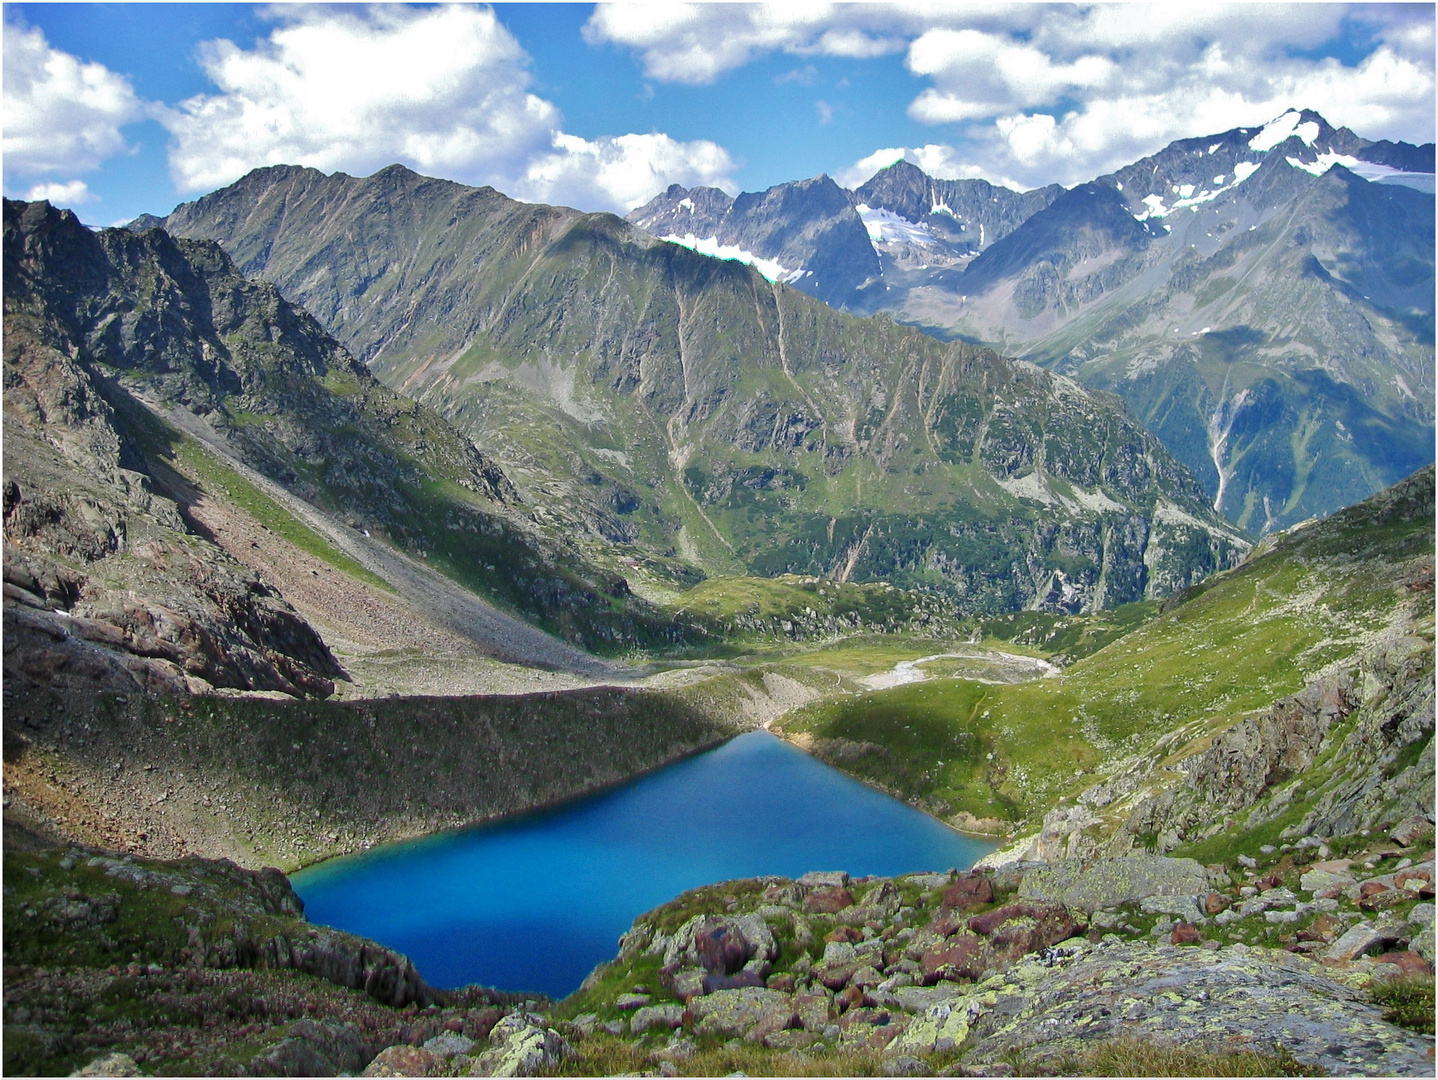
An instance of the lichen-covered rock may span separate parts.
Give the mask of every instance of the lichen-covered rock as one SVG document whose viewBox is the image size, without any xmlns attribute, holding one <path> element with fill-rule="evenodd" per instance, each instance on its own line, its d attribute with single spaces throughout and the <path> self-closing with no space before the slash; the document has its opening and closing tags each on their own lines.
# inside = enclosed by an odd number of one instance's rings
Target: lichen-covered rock
<svg viewBox="0 0 1438 1080">
<path fill-rule="evenodd" d="M 752 965 L 761 980 L 769 971 L 762 966 L 777 958 L 779 950 L 772 932 L 764 919 L 755 912 L 740 916 L 698 915 L 686 922 L 674 935 L 665 949 L 663 961 L 664 968 L 698 967 L 713 975 L 723 976 L 732 975 Z"/>
<path fill-rule="evenodd" d="M 97 1058 L 82 1068 L 69 1075 L 79 1077 L 132 1077 L 142 1075 L 139 1065 L 128 1055 L 116 1051 Z"/>
<path fill-rule="evenodd" d="M 941 980 L 976 979 L 993 964 L 991 948 L 984 939 L 970 932 L 955 935 L 924 953 L 920 961 L 922 981 L 928 986 Z"/>
<path fill-rule="evenodd" d="M 994 892 L 991 877 L 979 874 L 969 874 L 961 876 L 951 887 L 946 889 L 942 896 L 942 906 L 961 912 L 993 902 Z"/>
<path fill-rule="evenodd" d="M 1147 855 L 1131 855 L 1114 859 L 1068 860 L 1030 869 L 1025 873 L 1019 891 L 1020 898 L 1038 900 L 1089 912 L 1136 902 L 1155 896 L 1205 896 L 1210 888 L 1209 875 L 1203 866 L 1192 859 Z"/>
<path fill-rule="evenodd" d="M 364 1067 L 369 1059 L 362 1036 L 354 1026 L 333 1021 L 299 1020 L 289 1026 L 283 1039 L 254 1056 L 249 1063 L 249 1074 L 256 1076 L 280 1076 L 284 1077 L 352 1075 Z"/>
<path fill-rule="evenodd" d="M 887 1046 L 887 1055 L 897 1058 L 902 1055 L 924 1054 L 951 1050 L 963 1044 L 969 1033 L 969 1023 L 967 1001 L 954 1004 L 944 1002 L 930 1006 L 910 1023 L 906 1030 Z"/>
<path fill-rule="evenodd" d="M 1339 1075 L 1432 1076 L 1431 1041 L 1390 1024 L 1362 992 L 1339 981 L 1319 963 L 1285 953 L 1232 948 L 1212 950 L 1118 942 L 1095 945 L 1078 938 L 1049 953 L 1031 957 L 969 989 L 949 1006 L 948 1023 L 957 1030 L 956 1012 L 967 1022 L 965 1068 L 998 1064 L 1017 1050 L 1034 1066 L 1120 1035 L 1169 1043 L 1208 1045 L 1218 1049 L 1247 1049 L 1280 1045 L 1300 1062 Z M 922 1017 L 891 1049 L 896 1053 L 920 1050 L 907 1041 L 924 1030 Z"/>
<path fill-rule="evenodd" d="M 361 1075 L 367 1077 L 426 1077 L 442 1075 L 445 1067 L 444 1059 L 424 1048 L 401 1044 L 385 1048 L 370 1062 Z"/>
<path fill-rule="evenodd" d="M 1410 949 L 1419 955 L 1431 966 L 1435 964 L 1435 935 L 1434 927 L 1430 922 L 1414 936 L 1410 944 Z"/>
<path fill-rule="evenodd" d="M 761 1023 L 777 1031 L 798 1023 L 794 996 L 765 988 L 746 987 L 719 991 L 692 1001 L 688 1007 L 695 1021 L 695 1031 L 700 1034 L 728 1038 L 749 1036 Z"/>
<path fill-rule="evenodd" d="M 1374 948 L 1387 944 L 1387 938 L 1377 927 L 1367 922 L 1361 922 L 1348 930 L 1331 945 L 1324 955 L 1330 960 L 1343 961 L 1350 961 L 1364 955 Z"/>
<path fill-rule="evenodd" d="M 808 913 L 821 914 L 834 914 L 840 912 L 854 904 L 854 897 L 848 888 L 841 886 L 821 886 L 810 891 L 803 900 L 803 910 Z"/>
<path fill-rule="evenodd" d="M 425 1050 L 441 1058 L 449 1058 L 461 1055 L 470 1055 L 476 1045 L 475 1040 L 467 1037 L 461 1033 L 453 1031 L 446 1031 L 438 1035 L 426 1040 L 422 1046 Z"/>
<path fill-rule="evenodd" d="M 541 1070 L 554 1066 L 569 1049 L 568 1045 L 558 1033 L 546 1027 L 544 1018 L 536 1014 L 514 1013 L 500 1020 L 490 1034 L 490 1047 L 472 1064 L 469 1075 L 487 1077 L 506 1077 L 533 1076 Z"/>
<path fill-rule="evenodd" d="M 685 1009 L 679 1005 L 667 1004 L 665 1005 L 647 1005 L 637 1009 L 631 1017 L 629 1023 L 630 1033 L 637 1035 L 653 1029 L 675 1029 L 681 1026 Z"/>
</svg>

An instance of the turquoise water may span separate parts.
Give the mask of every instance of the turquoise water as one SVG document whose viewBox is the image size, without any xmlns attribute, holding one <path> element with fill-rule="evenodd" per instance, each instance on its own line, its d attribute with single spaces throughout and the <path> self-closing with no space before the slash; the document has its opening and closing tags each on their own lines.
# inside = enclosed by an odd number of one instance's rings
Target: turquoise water
<svg viewBox="0 0 1438 1080">
<path fill-rule="evenodd" d="M 473 983 L 561 997 L 575 990 L 594 965 L 615 956 L 617 938 L 643 913 L 696 886 L 733 878 L 771 874 L 795 877 L 809 870 L 846 870 L 854 876 L 967 867 L 994 845 L 964 836 L 900 802 L 857 782 L 765 732 L 752 732 L 627 784 L 536 815 L 391 845 L 325 862 L 291 876 L 311 921 L 361 934 L 407 954 L 431 985 L 452 987 Z"/>
</svg>

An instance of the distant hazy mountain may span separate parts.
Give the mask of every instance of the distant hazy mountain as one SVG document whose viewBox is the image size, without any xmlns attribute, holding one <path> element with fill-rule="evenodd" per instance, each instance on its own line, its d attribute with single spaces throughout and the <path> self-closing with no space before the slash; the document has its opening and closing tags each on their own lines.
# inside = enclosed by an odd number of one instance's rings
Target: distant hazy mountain
<svg viewBox="0 0 1438 1080">
<path fill-rule="evenodd" d="M 515 202 L 495 192 L 422 177 L 396 166 L 364 179 L 287 167 L 263 169 L 168 216 L 168 230 L 221 243 L 247 274 L 263 276 L 310 310 L 387 384 L 437 409 L 502 466 L 540 522 L 603 557 L 684 585 L 706 570 L 774 575 L 788 571 L 941 588 L 976 610 L 1039 606 L 1074 610 L 1169 593 L 1235 561 L 1247 544 L 1212 511 L 1201 488 L 1112 398 L 966 343 L 945 343 L 888 319 L 846 316 L 737 262 L 706 258 L 605 215 Z M 855 246 L 843 192 L 824 179 L 786 196 L 733 201 L 703 190 L 691 199 L 696 215 L 726 218 L 778 238 L 785 208 L 805 208 L 805 223 L 790 223 L 789 236 L 811 235 L 838 252 Z"/>
<path fill-rule="evenodd" d="M 792 232 L 809 211 L 787 223 L 769 218 L 767 232 L 739 229 L 731 212 L 705 211 L 690 231 L 698 250 L 738 249 L 754 260 L 776 259 L 769 236 L 788 235 L 782 268 L 795 284 L 849 311 L 888 310 L 941 336 L 985 342 L 1118 393 L 1202 482 L 1216 506 L 1243 526 L 1260 533 L 1343 507 L 1392 483 L 1433 458 L 1434 147 L 1366 140 L 1309 112 L 1290 111 L 1266 126 L 1178 141 L 1153 156 L 1068 191 L 1055 187 L 1019 194 L 975 180 L 941 181 L 902 161 L 882 171 L 850 195 L 851 215 L 865 226 L 879 272 L 868 255 L 836 267 L 833 249 L 805 254 Z M 695 194 L 673 187 L 629 218 L 656 236 L 678 235 L 686 202 L 702 208 Z M 737 198 L 776 207 L 802 204 L 788 190 L 820 183 L 807 181 Z M 810 261 L 823 264 L 826 292 L 810 286 Z M 843 215 L 825 217 L 836 232 Z"/>
</svg>

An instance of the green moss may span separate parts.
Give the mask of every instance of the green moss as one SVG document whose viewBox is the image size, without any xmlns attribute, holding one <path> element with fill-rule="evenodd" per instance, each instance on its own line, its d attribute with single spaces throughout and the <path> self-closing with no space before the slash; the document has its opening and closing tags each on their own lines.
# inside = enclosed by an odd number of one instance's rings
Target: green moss
<svg viewBox="0 0 1438 1080">
<path fill-rule="evenodd" d="M 1053 1074 L 1071 1076 L 1230 1077 L 1321 1076 L 1326 1072 L 1302 1064 L 1281 1048 L 1271 1052 L 1209 1048 L 1202 1046 L 1168 1044 L 1140 1038 L 1115 1038 L 1052 1061 L 1045 1061 L 1043 1071 L 1036 1073 L 1022 1067 L 1018 1075 L 1042 1075 Z"/>
<path fill-rule="evenodd" d="M 1421 1034 L 1435 1035 L 1435 981 L 1432 975 L 1406 974 L 1397 978 L 1375 983 L 1369 992 L 1375 1003 L 1383 1007 L 1385 1020 Z"/>
</svg>

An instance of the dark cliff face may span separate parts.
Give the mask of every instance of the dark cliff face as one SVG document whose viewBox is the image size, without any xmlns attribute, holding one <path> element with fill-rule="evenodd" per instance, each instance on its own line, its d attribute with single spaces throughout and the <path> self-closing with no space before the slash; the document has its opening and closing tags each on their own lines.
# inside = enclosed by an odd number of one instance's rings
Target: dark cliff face
<svg viewBox="0 0 1438 1080">
<path fill-rule="evenodd" d="M 41 203 L 21 204 L 4 204 L 5 300 L 5 605 L 7 691 L 21 696 L 29 688 L 184 691 L 197 685 L 327 695 L 341 670 L 315 630 L 255 575 L 189 529 L 176 503 L 157 492 L 143 448 L 157 430 L 120 382 L 124 370 L 139 368 L 202 407 L 242 382 L 239 371 L 207 362 L 217 341 L 188 335 L 197 310 L 216 307 L 175 244 L 129 238 L 113 253 L 70 214 Z M 141 310 L 110 286 L 123 277 L 159 302 Z M 210 249 L 212 259 L 227 267 L 223 253 Z"/>
<path fill-rule="evenodd" d="M 929 585 L 955 591 L 972 608 L 994 609 L 1036 602 L 1099 607 L 1166 592 L 1232 562 L 1244 545 L 1207 510 L 1201 490 L 1111 400 L 964 344 L 945 344 L 886 319 L 848 318 L 743 266 L 660 243 L 615 218 L 533 206 L 392 169 L 366 179 L 271 170 L 174 212 L 170 227 L 217 240 L 306 306 L 335 313 L 335 330 L 387 383 L 438 409 L 501 461 L 532 507 L 600 545 L 624 542 L 636 556 L 767 575 L 790 572 Z M 840 206 L 841 191 L 822 179 L 806 197 Z M 1086 493 L 1059 498 L 1049 480 Z M 751 215 L 776 204 L 755 200 Z"/>
</svg>

